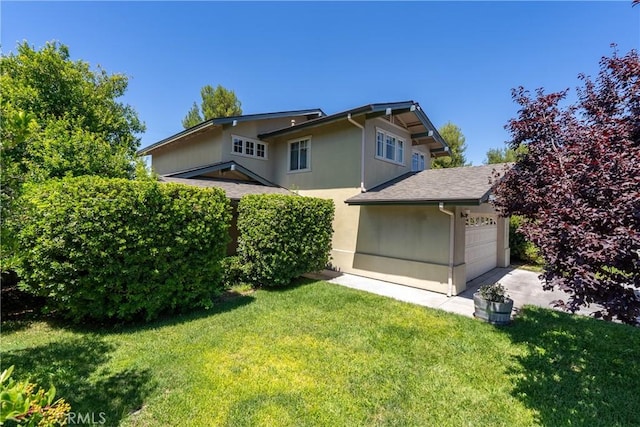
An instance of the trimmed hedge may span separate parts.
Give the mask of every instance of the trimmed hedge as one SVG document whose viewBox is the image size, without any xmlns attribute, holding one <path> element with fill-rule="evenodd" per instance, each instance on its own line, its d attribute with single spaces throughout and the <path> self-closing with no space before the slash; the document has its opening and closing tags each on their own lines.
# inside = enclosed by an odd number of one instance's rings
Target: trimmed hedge
<svg viewBox="0 0 640 427">
<path fill-rule="evenodd" d="M 243 265 L 247 280 L 257 285 L 270 286 L 282 286 L 290 283 L 292 279 L 308 272 L 320 270 L 325 267 L 329 259 L 333 229 L 332 224 L 334 213 L 333 201 L 317 198 L 281 195 L 248 195 L 241 198 L 238 209 L 238 225 L 239 237 L 238 254 Z"/>
<path fill-rule="evenodd" d="M 48 298 L 48 308 L 59 311 L 63 316 L 78 321 L 87 318 L 102 320 L 115 319 L 128 321 L 140 318 L 151 320 L 164 311 L 186 310 L 210 305 L 212 296 L 221 289 L 219 266 L 220 260 L 225 256 L 230 218 L 230 206 L 223 190 L 198 188 L 175 184 L 94 177 L 81 177 L 49 181 L 42 184 L 28 186 L 21 200 L 21 224 L 18 229 L 19 261 L 18 271 L 22 279 L 21 286 L 31 292 Z"/>
</svg>

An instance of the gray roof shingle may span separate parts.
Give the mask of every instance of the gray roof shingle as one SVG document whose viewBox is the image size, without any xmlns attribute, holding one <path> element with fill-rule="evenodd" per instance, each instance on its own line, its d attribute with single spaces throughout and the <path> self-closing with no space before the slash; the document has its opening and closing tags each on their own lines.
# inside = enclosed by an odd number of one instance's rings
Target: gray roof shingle
<svg viewBox="0 0 640 427">
<path fill-rule="evenodd" d="M 351 205 L 374 204 L 436 204 L 440 202 L 464 204 L 480 204 L 487 201 L 495 180 L 493 171 L 499 172 L 502 177 L 510 164 L 504 164 L 425 170 L 424 171 L 408 173 L 348 199 L 346 203 Z"/>
<path fill-rule="evenodd" d="M 252 182 L 234 181 L 209 179 L 176 178 L 163 176 L 159 178 L 159 182 L 173 183 L 177 183 L 206 188 L 214 187 L 223 189 L 229 199 L 235 200 L 239 200 L 242 196 L 250 194 L 278 194 L 293 195 L 295 194 L 286 189 L 279 187 L 272 187 Z"/>
</svg>

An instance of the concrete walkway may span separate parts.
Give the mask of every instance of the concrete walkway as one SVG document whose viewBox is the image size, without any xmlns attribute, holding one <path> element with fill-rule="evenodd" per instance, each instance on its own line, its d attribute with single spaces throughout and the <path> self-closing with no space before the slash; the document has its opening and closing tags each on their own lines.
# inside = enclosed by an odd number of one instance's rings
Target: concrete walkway
<svg viewBox="0 0 640 427">
<path fill-rule="evenodd" d="M 521 269 L 507 268 L 496 268 L 469 282 L 469 288 L 458 296 L 448 297 L 442 294 L 402 285 L 358 276 L 325 270 L 320 277 L 314 275 L 314 278 L 325 280 L 332 283 L 369 292 L 407 302 L 472 317 L 474 312 L 473 295 L 482 284 L 488 283 L 499 282 L 505 286 L 507 292 L 514 301 L 514 313 L 524 305 L 533 305 L 553 309 L 551 302 L 558 299 L 567 299 L 567 294 L 557 290 L 552 292 L 543 290 L 537 273 Z M 593 306 L 578 313 L 586 315 L 596 310 Z"/>
</svg>

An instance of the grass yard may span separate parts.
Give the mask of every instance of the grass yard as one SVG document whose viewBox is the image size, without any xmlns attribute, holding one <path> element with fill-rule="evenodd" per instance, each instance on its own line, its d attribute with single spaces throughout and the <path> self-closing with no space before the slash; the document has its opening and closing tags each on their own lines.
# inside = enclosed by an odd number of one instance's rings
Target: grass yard
<svg viewBox="0 0 640 427">
<path fill-rule="evenodd" d="M 318 281 L 307 280 L 297 286 L 278 291 L 260 290 L 250 295 L 227 299 L 211 310 L 174 317 L 143 326 L 109 329 L 83 329 L 43 322 L 2 322 L 2 368 L 16 364 L 15 378 L 31 373 L 32 379 L 46 386 L 51 380 L 77 413 L 104 413 L 108 425 L 159 426 L 238 426 L 367 425 L 430 426 L 525 426 L 529 425 L 616 426 L 640 425 L 640 329 L 528 307 L 512 326 L 498 328 L 475 320 L 404 303 Z"/>
</svg>

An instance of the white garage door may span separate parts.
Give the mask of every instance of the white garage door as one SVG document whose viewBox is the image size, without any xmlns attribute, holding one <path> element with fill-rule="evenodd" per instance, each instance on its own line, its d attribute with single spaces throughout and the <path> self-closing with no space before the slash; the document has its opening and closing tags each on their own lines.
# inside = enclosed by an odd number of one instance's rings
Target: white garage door
<svg viewBox="0 0 640 427">
<path fill-rule="evenodd" d="M 465 256 L 467 281 L 471 280 L 492 269 L 497 266 L 497 218 L 495 215 L 483 214 L 475 214 L 471 213 L 466 219 L 465 235 L 466 233 Z"/>
</svg>

